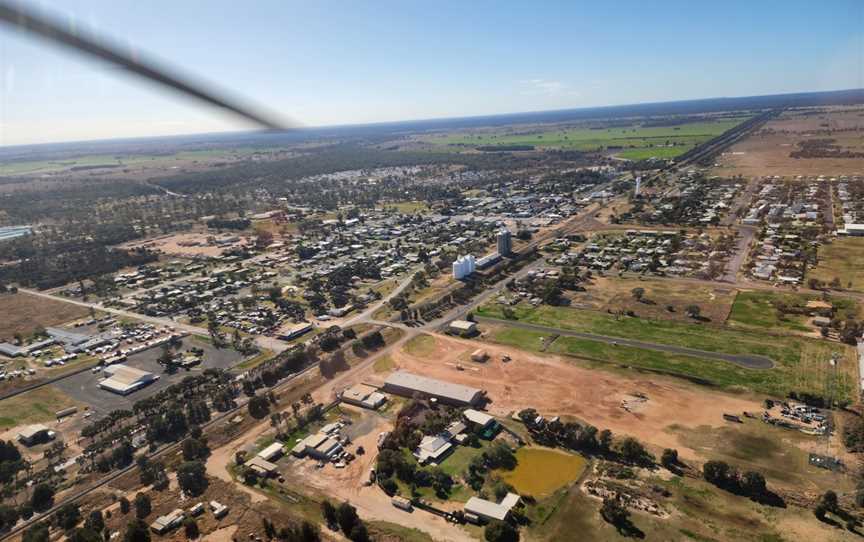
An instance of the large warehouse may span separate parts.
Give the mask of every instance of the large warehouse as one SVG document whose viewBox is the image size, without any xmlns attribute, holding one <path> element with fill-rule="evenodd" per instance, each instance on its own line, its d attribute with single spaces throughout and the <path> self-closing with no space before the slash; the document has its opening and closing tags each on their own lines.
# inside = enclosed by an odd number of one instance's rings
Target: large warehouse
<svg viewBox="0 0 864 542">
<path fill-rule="evenodd" d="M 127 395 L 142 388 L 158 379 L 158 375 L 123 365 L 109 365 L 102 371 L 106 378 L 99 382 L 99 386 L 103 389 L 122 395 Z"/>
<path fill-rule="evenodd" d="M 442 403 L 457 406 L 478 405 L 482 400 L 484 395 L 482 390 L 426 377 L 402 371 L 396 371 L 388 377 L 382 389 L 386 392 L 411 398 L 416 392 L 426 397 L 434 398 Z"/>
</svg>

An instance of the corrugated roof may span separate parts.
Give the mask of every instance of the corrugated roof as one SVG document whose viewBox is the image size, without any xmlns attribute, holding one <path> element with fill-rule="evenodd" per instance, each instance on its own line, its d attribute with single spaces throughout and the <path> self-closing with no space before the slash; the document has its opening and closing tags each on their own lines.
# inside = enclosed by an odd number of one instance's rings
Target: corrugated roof
<svg viewBox="0 0 864 542">
<path fill-rule="evenodd" d="M 400 387 L 422 392 L 432 396 L 444 397 L 467 403 L 473 402 L 481 390 L 457 384 L 430 378 L 402 371 L 397 371 L 390 374 L 386 380 L 386 385 Z"/>
</svg>

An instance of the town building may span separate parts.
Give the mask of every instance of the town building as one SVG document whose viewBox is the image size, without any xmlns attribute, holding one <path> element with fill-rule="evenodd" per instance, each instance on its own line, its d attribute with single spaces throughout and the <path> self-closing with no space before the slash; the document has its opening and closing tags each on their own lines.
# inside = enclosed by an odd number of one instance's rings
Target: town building
<svg viewBox="0 0 864 542">
<path fill-rule="evenodd" d="M 482 402 L 484 395 L 482 390 L 426 377 L 403 371 L 395 371 L 388 376 L 382 389 L 386 392 L 406 397 L 412 397 L 417 393 L 429 398 L 438 400 L 442 403 L 458 406 L 475 406 Z"/>
<path fill-rule="evenodd" d="M 503 257 L 509 256 L 512 252 L 512 236 L 510 231 L 503 227 L 496 235 L 496 242 L 498 254 Z"/>
</svg>

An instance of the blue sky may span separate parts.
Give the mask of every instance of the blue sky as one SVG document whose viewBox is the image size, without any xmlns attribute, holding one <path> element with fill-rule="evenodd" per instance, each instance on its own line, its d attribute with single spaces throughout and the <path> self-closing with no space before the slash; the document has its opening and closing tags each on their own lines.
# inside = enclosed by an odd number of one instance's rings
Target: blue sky
<svg viewBox="0 0 864 542">
<path fill-rule="evenodd" d="M 36 4 L 77 26 L 111 36 L 120 43 L 183 70 L 186 74 L 305 125 L 342 124 L 486 114 L 686 99 L 864 87 L 864 1 L 726 1 L 722 2 L 598 1 L 535 2 L 421 1 L 165 0 L 46 0 Z M 11 144 L 244 129 L 247 125 L 209 107 L 167 94 L 122 72 L 0 27 L 0 144 Z"/>
</svg>

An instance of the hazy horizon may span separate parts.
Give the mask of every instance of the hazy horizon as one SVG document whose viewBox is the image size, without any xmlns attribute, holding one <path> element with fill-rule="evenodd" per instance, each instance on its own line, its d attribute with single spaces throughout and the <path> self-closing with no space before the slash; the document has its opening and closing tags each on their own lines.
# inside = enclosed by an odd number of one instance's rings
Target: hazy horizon
<svg viewBox="0 0 864 542">
<path fill-rule="evenodd" d="M 186 4 L 51 0 L 43 3 L 47 11 L 68 19 L 70 26 L 106 35 L 129 49 L 148 55 L 192 78 L 306 127 L 323 127 L 496 115 L 725 97 L 811 92 L 863 88 L 864 3 L 842 0 L 814 9 L 808 4 L 775 6 L 734 2 L 721 14 L 706 7 L 674 2 L 652 7 L 629 1 L 614 7 L 554 2 L 535 7 L 518 4 L 453 4 L 434 10 L 411 4 L 317 3 L 313 5 L 264 1 L 241 7 L 226 1 L 209 2 L 206 9 Z M 0 145 L 8 145 L 243 131 L 250 126 L 212 108 L 168 94 L 114 68 L 47 45 L 4 27 L 0 29 L 0 61 L 3 65 L 0 107 Z"/>
</svg>

